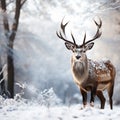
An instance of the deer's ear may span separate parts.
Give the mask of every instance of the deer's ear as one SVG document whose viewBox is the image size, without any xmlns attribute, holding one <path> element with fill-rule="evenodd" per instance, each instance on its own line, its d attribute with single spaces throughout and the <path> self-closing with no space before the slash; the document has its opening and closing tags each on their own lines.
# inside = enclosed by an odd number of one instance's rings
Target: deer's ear
<svg viewBox="0 0 120 120">
<path fill-rule="evenodd" d="M 75 46 L 72 44 L 68 42 L 65 42 L 65 45 L 68 50 L 72 50 L 72 52 Z"/>
<path fill-rule="evenodd" d="M 86 51 L 92 49 L 93 45 L 94 47 L 94 42 L 90 43 L 85 46 L 85 49 Z"/>
</svg>

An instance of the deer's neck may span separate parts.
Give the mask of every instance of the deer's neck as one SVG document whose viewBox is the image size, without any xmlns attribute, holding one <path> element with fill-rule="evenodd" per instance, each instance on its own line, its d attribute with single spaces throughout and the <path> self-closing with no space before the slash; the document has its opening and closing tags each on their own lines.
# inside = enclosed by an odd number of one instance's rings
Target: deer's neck
<svg viewBox="0 0 120 120">
<path fill-rule="evenodd" d="M 83 61 L 74 59 L 73 57 L 71 60 L 71 64 L 72 70 L 74 81 L 78 84 L 80 84 L 88 78 L 88 72 L 89 74 L 88 65 L 88 61 L 86 56 Z"/>
</svg>

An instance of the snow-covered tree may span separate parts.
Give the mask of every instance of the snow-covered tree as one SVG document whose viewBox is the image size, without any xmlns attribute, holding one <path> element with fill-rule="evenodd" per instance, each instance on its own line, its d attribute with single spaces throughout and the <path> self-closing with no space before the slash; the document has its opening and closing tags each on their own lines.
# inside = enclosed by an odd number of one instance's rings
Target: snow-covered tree
<svg viewBox="0 0 120 120">
<path fill-rule="evenodd" d="M 14 46 L 14 42 L 16 35 L 19 23 L 20 11 L 23 5 L 26 1 L 27 0 L 17 0 L 13 1 L 9 0 L 0 0 L 0 4 L 2 11 L 3 17 L 3 21 L 4 31 L 7 41 L 7 65 L 8 69 L 7 67 L 8 71 L 8 86 L 7 84 L 8 88 L 7 86 L 9 93 L 10 91 L 10 97 L 13 98 L 14 96 L 14 59 L 13 52 Z M 10 5 L 12 3 L 16 4 L 13 6 L 15 6 L 14 15 L 12 23 L 10 25 L 9 16 L 8 9 L 7 9 Z"/>
</svg>

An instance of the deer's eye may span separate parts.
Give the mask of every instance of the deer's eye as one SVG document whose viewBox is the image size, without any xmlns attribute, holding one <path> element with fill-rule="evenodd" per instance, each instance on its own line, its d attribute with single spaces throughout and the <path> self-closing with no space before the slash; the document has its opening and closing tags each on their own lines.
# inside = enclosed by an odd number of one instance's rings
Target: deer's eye
<svg viewBox="0 0 120 120">
<path fill-rule="evenodd" d="M 71 50 L 74 52 L 72 53 L 75 53 L 75 49 Z"/>
<path fill-rule="evenodd" d="M 74 53 L 78 51 L 75 49 L 72 50 Z"/>
<path fill-rule="evenodd" d="M 87 51 L 83 50 L 81 51 L 84 53 Z"/>
</svg>

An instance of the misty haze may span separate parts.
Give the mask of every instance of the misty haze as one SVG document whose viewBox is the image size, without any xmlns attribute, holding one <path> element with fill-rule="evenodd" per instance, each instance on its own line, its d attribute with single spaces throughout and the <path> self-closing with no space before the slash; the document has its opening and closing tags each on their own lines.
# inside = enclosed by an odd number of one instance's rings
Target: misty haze
<svg viewBox="0 0 120 120">
<path fill-rule="evenodd" d="M 71 30 L 76 40 L 77 44 L 82 44 L 85 32 L 86 32 L 86 40 L 91 39 L 95 35 L 96 31 L 96 27 L 94 21 L 94 19 L 99 22 L 100 17 L 102 21 L 102 34 L 100 38 L 94 41 L 94 47 L 89 51 L 87 53 L 88 58 L 97 61 L 105 60 L 109 60 L 113 63 L 116 68 L 116 74 L 114 90 L 113 98 L 114 104 L 120 104 L 120 97 L 119 93 L 120 89 L 120 0 L 99 0 L 101 1 L 93 0 L 75 0 L 77 1 L 69 0 L 68 2 L 64 0 L 27 0 L 23 7 L 22 6 L 21 12 L 18 30 L 16 36 L 14 43 L 14 51 L 13 49 L 14 56 L 15 78 L 15 84 L 14 82 L 15 90 L 15 95 L 20 94 L 22 98 L 31 100 L 34 99 L 40 100 L 42 94 L 46 94 L 47 92 L 51 92 L 53 96 L 56 100 L 51 102 L 56 102 L 56 104 L 63 104 L 67 105 L 76 104 L 82 104 L 82 97 L 80 93 L 79 89 L 73 80 L 71 69 L 71 58 L 72 52 L 67 50 L 63 41 L 58 38 L 55 31 L 59 31 L 61 21 L 64 16 L 64 23 L 69 22 L 66 29 L 66 33 L 70 41 L 72 41 L 70 34 Z M 7 43 L 7 39 L 5 38 L 2 17 L 2 10 L 0 13 L 0 48 L 1 62 L 2 66 L 6 66 Z M 9 14 L 8 18 L 11 23 L 14 21 L 12 17 L 12 6 L 9 5 Z M 106 92 L 103 93 L 107 96 Z"/>
</svg>

